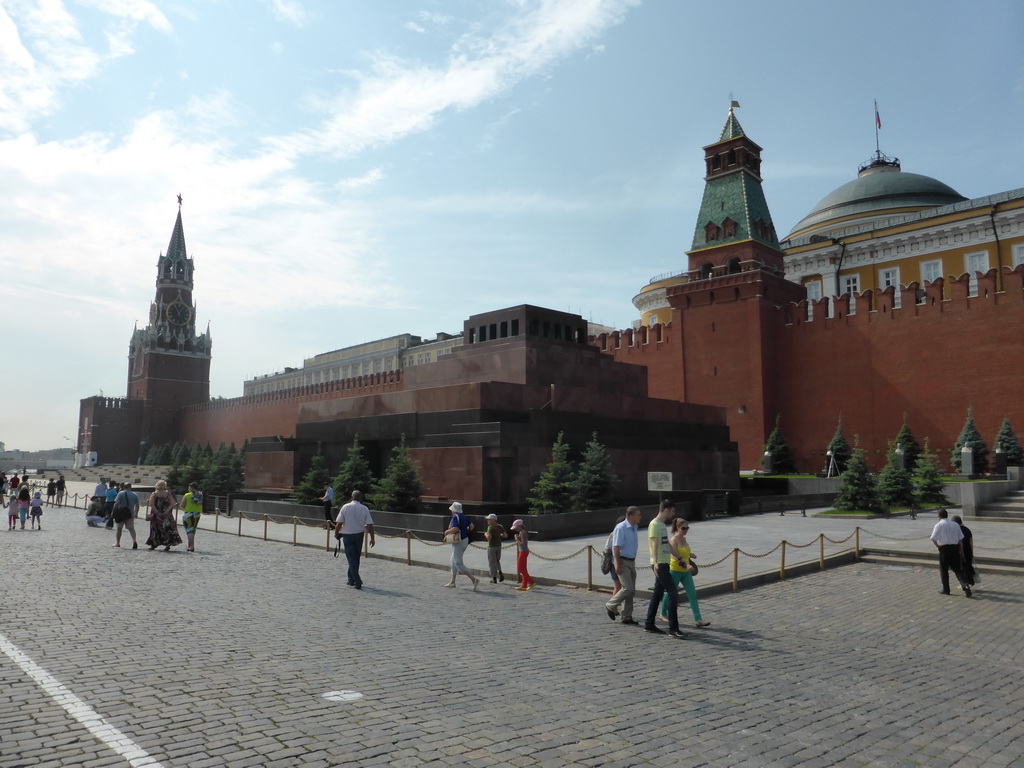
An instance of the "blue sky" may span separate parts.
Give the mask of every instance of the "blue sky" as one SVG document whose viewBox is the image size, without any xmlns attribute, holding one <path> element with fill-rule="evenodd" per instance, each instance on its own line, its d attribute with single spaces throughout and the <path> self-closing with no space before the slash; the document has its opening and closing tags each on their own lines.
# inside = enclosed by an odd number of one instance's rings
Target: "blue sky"
<svg viewBox="0 0 1024 768">
<path fill-rule="evenodd" d="M 158 254 L 166 248 L 182 193 L 186 243 L 196 263 L 197 319 L 213 333 L 212 395 L 239 396 L 244 378 L 298 364 L 312 354 L 392 334 L 459 331 L 468 315 L 526 302 L 579 313 L 596 322 L 625 328 L 638 316 L 630 300 L 653 275 L 683 268 L 703 190 L 703 146 L 717 139 L 732 96 L 743 105 L 737 114 L 748 135 L 763 147 L 764 187 L 777 229 L 783 235 L 824 195 L 849 180 L 875 149 L 872 103 L 877 98 L 883 122 L 881 150 L 901 159 L 904 170 L 934 176 L 971 198 L 1024 186 L 1024 59 L 1019 55 L 1024 5 L 1014 0 L 873 2 L 684 2 L 680 0 L 450 0 L 438 1 L 218 0 L 2 0 L 0 7 L 0 291 L 7 353 L 0 441 L 23 451 L 71 445 L 81 397 L 125 394 L 128 343 L 133 325 L 147 322 Z"/>
</svg>

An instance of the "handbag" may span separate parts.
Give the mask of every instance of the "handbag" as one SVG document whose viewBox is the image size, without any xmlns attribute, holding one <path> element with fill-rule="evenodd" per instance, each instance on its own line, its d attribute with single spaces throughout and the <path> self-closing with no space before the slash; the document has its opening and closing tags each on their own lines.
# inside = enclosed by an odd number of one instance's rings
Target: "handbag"
<svg viewBox="0 0 1024 768">
<path fill-rule="evenodd" d="M 611 549 L 605 549 L 603 552 L 600 566 L 602 574 L 606 575 L 610 574 L 613 568 L 613 555 Z"/>
<path fill-rule="evenodd" d="M 132 510 L 128 507 L 116 505 L 112 511 L 112 518 L 115 523 L 123 523 L 129 520 L 132 515 Z"/>
<path fill-rule="evenodd" d="M 461 536 L 459 531 L 455 531 L 453 532 L 444 534 L 443 541 L 448 544 L 455 544 L 461 542 Z"/>
<path fill-rule="evenodd" d="M 688 564 L 688 569 L 690 570 L 691 576 L 695 576 L 698 574 L 699 570 L 698 566 L 693 562 L 692 557 Z"/>
</svg>

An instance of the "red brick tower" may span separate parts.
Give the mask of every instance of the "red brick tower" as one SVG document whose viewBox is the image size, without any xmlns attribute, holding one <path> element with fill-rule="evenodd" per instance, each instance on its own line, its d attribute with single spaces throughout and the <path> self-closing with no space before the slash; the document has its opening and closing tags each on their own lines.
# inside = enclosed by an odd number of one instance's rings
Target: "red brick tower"
<svg viewBox="0 0 1024 768">
<path fill-rule="evenodd" d="M 706 184 L 688 262 L 688 280 L 666 291 L 682 355 L 682 370 L 673 395 L 686 402 L 724 406 L 732 438 L 741 446 L 741 468 L 758 467 L 761 447 L 773 427 L 777 413 L 777 388 L 779 380 L 775 348 L 786 313 L 782 309 L 805 298 L 805 289 L 784 278 L 784 260 L 761 185 L 761 148 L 747 137 L 731 109 L 719 140 L 705 148 Z"/>
<path fill-rule="evenodd" d="M 178 411 L 185 406 L 209 400 L 209 376 L 211 357 L 211 338 L 209 332 L 198 334 L 196 330 L 196 309 L 193 299 L 193 259 L 187 256 L 181 216 L 181 199 L 179 195 L 179 211 L 167 250 L 158 260 L 155 297 L 151 305 L 148 325 L 143 329 L 134 329 L 130 344 L 127 394 L 129 400 L 139 400 L 143 403 L 139 439 L 143 453 L 146 446 L 178 440 Z"/>
</svg>

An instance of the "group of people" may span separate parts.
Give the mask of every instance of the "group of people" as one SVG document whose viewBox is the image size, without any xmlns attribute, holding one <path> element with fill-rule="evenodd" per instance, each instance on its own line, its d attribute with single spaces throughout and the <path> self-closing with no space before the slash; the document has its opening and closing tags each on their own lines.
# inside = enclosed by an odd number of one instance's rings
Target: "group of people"
<svg viewBox="0 0 1024 768">
<path fill-rule="evenodd" d="M 949 519 L 947 509 L 941 508 L 937 512 L 938 520 L 933 529 L 930 539 L 938 550 L 941 586 L 940 594 L 951 595 L 949 573 L 953 572 L 966 598 L 972 598 L 972 588 L 977 580 L 977 572 L 974 567 L 973 556 L 973 534 L 963 523 L 962 519 L 958 514 Z"/>
<path fill-rule="evenodd" d="M 453 514 L 448 527 L 444 532 L 444 538 L 453 546 L 450 562 L 451 578 L 444 586 L 450 588 L 456 587 L 457 575 L 464 575 L 470 579 L 474 590 L 478 589 L 479 579 L 471 573 L 464 563 L 464 555 L 470 543 L 470 535 L 475 529 L 475 525 L 464 512 L 460 502 L 454 502 L 449 509 Z M 492 513 L 486 517 L 487 525 L 485 536 L 487 543 L 488 567 L 492 583 L 504 582 L 504 575 L 501 568 L 502 539 L 508 539 L 509 535 L 498 521 L 497 515 Z M 519 584 L 515 589 L 519 591 L 528 591 L 537 584 L 528 572 L 529 538 L 523 519 L 516 519 L 509 528 L 517 547 L 517 571 L 519 578 Z"/>
<path fill-rule="evenodd" d="M 19 476 L 15 473 L 8 479 L 4 473 L 0 473 L 0 506 L 8 510 L 9 530 L 16 530 L 20 521 L 20 530 L 25 530 L 26 521 L 31 521 L 31 529 L 41 530 L 41 521 L 43 501 L 40 491 L 33 491 L 30 485 L 28 475 Z"/>
<path fill-rule="evenodd" d="M 693 577 L 698 571 L 687 537 L 689 523 L 685 518 L 676 516 L 673 502 L 665 499 L 660 505 L 658 515 L 649 524 L 647 533 L 650 564 L 655 581 L 643 627 L 649 633 L 664 634 L 664 630 L 657 626 L 657 620 L 668 622 L 668 635 L 680 638 L 685 636 L 680 629 L 678 617 L 678 588 L 682 583 L 697 628 L 710 627 L 710 622 L 703 620 L 699 608 Z M 627 508 L 627 515 L 618 522 L 609 537 L 607 545 L 611 550 L 614 587 L 611 599 L 605 603 L 605 609 L 612 622 L 619 618 L 621 625 L 640 625 L 633 615 L 637 576 L 636 560 L 639 555 L 639 527 L 641 512 L 636 506 Z"/>
<path fill-rule="evenodd" d="M 163 479 L 156 483 L 148 500 L 146 518 L 150 524 L 149 535 L 145 543 L 152 551 L 162 546 L 165 551 L 183 543 L 176 522 L 175 511 L 179 508 L 184 512 L 182 519 L 187 539 L 187 551 L 195 552 L 195 536 L 203 509 L 203 496 L 196 482 L 191 483 L 187 492 L 179 503 Z M 134 522 L 140 508 L 139 496 L 128 482 L 120 483 L 102 478 L 95 489 L 86 513 L 87 525 L 96 527 L 116 528 L 114 547 L 120 548 L 123 531 L 127 529 L 132 541 L 132 549 L 138 549 L 137 535 Z"/>
</svg>

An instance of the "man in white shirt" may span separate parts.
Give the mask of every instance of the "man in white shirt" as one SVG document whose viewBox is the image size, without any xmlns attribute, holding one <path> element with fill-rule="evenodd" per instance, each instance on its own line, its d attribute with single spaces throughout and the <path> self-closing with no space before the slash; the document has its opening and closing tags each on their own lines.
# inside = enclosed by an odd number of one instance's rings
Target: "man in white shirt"
<svg viewBox="0 0 1024 768">
<path fill-rule="evenodd" d="M 959 526 L 954 522 L 948 519 L 948 512 L 942 507 L 938 512 L 938 521 L 934 527 L 930 538 L 938 549 L 940 569 L 940 575 L 942 588 L 940 594 L 950 595 L 949 570 L 953 571 L 966 597 L 970 598 L 972 594 L 970 587 L 963 578 L 961 565 L 963 557 L 962 542 L 964 536 Z"/>
<path fill-rule="evenodd" d="M 362 493 L 356 489 L 352 494 L 352 500 L 340 509 L 335 528 L 335 537 L 341 539 L 348 564 L 348 585 L 361 590 L 362 584 L 359 569 L 364 532 L 370 534 L 369 547 L 375 547 L 375 536 L 372 519 L 368 508 L 362 504 Z"/>
</svg>

